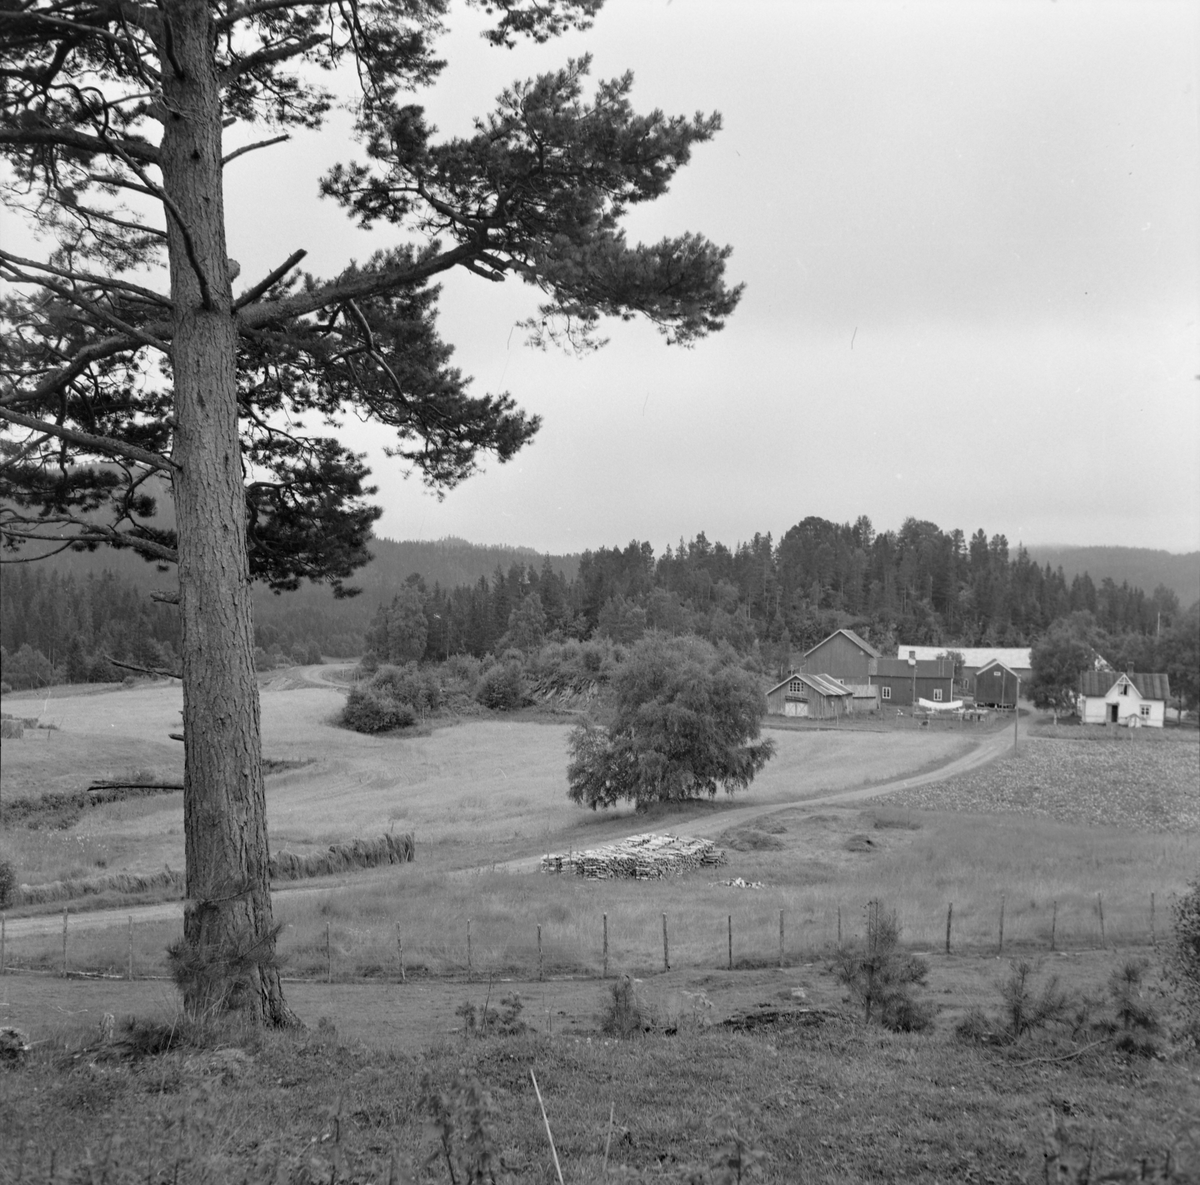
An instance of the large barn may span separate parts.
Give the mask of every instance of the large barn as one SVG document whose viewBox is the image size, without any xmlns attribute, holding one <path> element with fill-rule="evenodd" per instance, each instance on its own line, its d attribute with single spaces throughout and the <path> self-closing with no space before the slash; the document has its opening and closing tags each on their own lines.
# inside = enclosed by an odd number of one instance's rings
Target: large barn
<svg viewBox="0 0 1200 1185">
<path fill-rule="evenodd" d="M 975 696 L 975 683 L 979 671 L 992 662 L 1000 662 L 1023 683 L 1028 684 L 1032 676 L 1030 647 L 960 647 L 949 644 L 938 646 L 911 646 L 901 644 L 897 651 L 898 658 L 906 658 L 912 653 L 920 661 L 935 660 L 952 649 L 963 656 L 963 666 L 959 673 L 959 686 L 956 691 Z"/>
<path fill-rule="evenodd" d="M 1165 673 L 1125 673 L 1104 670 L 1082 672 L 1080 683 L 1079 713 L 1082 724 L 1164 727 L 1166 704 L 1170 697 L 1169 679 Z"/>
<path fill-rule="evenodd" d="M 839 629 L 805 652 L 800 661 L 800 672 L 829 675 L 851 689 L 858 707 L 875 705 L 876 693 L 873 683 L 874 665 L 881 653 L 850 629 Z"/>
<path fill-rule="evenodd" d="M 850 689 L 828 675 L 799 673 L 793 673 L 767 692 L 768 715 L 823 719 L 836 719 L 852 710 L 853 698 Z"/>
<path fill-rule="evenodd" d="M 925 699 L 937 703 L 950 703 L 953 699 L 954 682 L 953 665 L 949 660 L 919 660 L 911 661 L 907 658 L 892 658 L 880 657 L 876 662 L 876 673 L 873 680 L 878 689 L 879 700 L 882 707 L 913 706 L 915 699 Z"/>
</svg>

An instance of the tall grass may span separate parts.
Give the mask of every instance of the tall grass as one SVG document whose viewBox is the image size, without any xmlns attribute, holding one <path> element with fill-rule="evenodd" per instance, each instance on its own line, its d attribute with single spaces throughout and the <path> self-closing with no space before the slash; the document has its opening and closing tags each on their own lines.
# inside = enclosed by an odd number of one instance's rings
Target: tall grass
<svg viewBox="0 0 1200 1185">
<path fill-rule="evenodd" d="M 656 882 L 598 881 L 560 875 L 441 871 L 408 863 L 357 887 L 276 897 L 286 975 L 397 976 L 401 941 L 406 975 L 463 976 L 468 971 L 467 928 L 470 921 L 470 971 L 533 977 L 538 971 L 537 926 L 541 926 L 541 965 L 547 975 L 599 974 L 603 967 L 604 918 L 607 914 L 610 972 L 652 973 L 663 966 L 662 915 L 666 913 L 671 967 L 725 967 L 729 959 L 728 932 L 732 918 L 734 966 L 773 965 L 779 958 L 779 910 L 784 912 L 784 959 L 791 964 L 827 956 L 836 946 L 840 918 L 843 941 L 862 933 L 866 902 L 877 898 L 896 910 L 908 947 L 942 949 L 948 906 L 952 903 L 954 949 L 996 954 L 1003 896 L 1005 952 L 1049 950 L 1052 925 L 1058 950 L 1099 947 L 1102 935 L 1109 946 L 1145 945 L 1151 938 L 1150 895 L 1156 895 L 1158 936 L 1166 932 L 1170 894 L 1182 890 L 1200 860 L 1200 834 L 1135 834 L 1021 818 L 891 810 L 814 816 L 795 808 L 776 816 L 787 828 L 780 838 L 793 844 L 807 831 L 829 828 L 819 844 L 827 853 L 816 860 L 797 849 L 731 852 L 729 865 Z M 116 929 L 75 953 L 81 965 L 95 957 L 97 968 L 120 963 L 127 935 Z M 51 967 L 62 957 L 58 937 L 10 943 L 11 959 Z M 843 841 L 853 829 L 871 828 L 881 851 L 851 854 Z M 737 877 L 767 886 L 760 890 L 737 889 L 721 883 Z M 147 970 L 166 965 L 151 953 Z"/>
</svg>

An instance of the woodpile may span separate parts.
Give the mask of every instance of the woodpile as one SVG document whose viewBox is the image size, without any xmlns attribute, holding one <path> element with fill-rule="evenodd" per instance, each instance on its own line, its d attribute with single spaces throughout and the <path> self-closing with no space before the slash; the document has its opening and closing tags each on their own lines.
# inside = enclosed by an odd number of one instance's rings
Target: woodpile
<svg viewBox="0 0 1200 1185">
<path fill-rule="evenodd" d="M 541 861 L 542 872 L 551 873 L 570 873 L 594 879 L 632 878 L 637 879 L 657 879 L 704 866 L 725 863 L 725 853 L 710 840 L 665 834 L 645 833 L 627 838 L 610 845 L 566 854 L 547 854 Z"/>
</svg>

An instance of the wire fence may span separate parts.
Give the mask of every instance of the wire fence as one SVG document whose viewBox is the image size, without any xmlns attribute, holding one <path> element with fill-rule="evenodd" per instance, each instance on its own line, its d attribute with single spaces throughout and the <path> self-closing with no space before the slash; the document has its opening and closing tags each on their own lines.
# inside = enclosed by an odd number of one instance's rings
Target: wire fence
<svg viewBox="0 0 1200 1185">
<path fill-rule="evenodd" d="M 605 978 L 628 970 L 640 975 L 679 969 L 736 969 L 795 966 L 834 956 L 838 949 L 861 942 L 867 910 L 889 907 L 876 900 L 825 909 L 791 909 L 763 901 L 727 913 L 641 909 L 612 916 L 607 912 L 563 922 L 463 918 L 438 926 L 434 937 L 426 924 L 407 929 L 402 921 L 316 920 L 283 929 L 276 950 L 288 975 L 309 979 L 407 982 L 410 978 L 471 979 L 497 975 L 530 980 L 569 976 Z M 1164 894 L 1152 892 L 1140 907 L 1126 900 L 1108 909 L 1102 892 L 1090 899 L 1054 900 L 1037 910 L 1012 908 L 1008 893 L 990 901 L 990 916 L 977 903 L 962 909 L 949 901 L 936 920 L 900 918 L 905 947 L 915 953 L 998 957 L 1069 951 L 1156 947 L 1171 924 Z M 6 916 L 0 912 L 0 972 L 33 970 L 123 978 L 160 978 L 169 974 L 166 947 L 179 932 L 179 920 L 136 922 L 134 918 L 103 928 L 77 925 L 79 916 L 64 906 L 57 934 L 10 935 Z"/>
</svg>

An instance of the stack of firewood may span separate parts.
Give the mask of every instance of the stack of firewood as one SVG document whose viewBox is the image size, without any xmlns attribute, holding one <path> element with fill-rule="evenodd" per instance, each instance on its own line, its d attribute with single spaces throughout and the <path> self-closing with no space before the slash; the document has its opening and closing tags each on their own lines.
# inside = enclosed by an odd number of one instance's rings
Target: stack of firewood
<svg viewBox="0 0 1200 1185">
<path fill-rule="evenodd" d="M 595 879 L 629 878 L 638 879 L 653 879 L 676 874 L 708 864 L 721 864 L 725 862 L 725 853 L 710 840 L 664 834 L 646 833 L 629 837 L 610 845 L 566 854 L 548 854 L 542 858 L 542 871 L 558 873 L 567 872 Z"/>
</svg>

